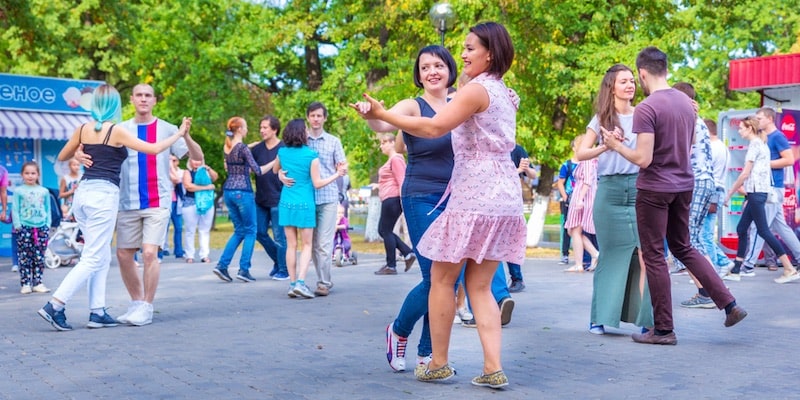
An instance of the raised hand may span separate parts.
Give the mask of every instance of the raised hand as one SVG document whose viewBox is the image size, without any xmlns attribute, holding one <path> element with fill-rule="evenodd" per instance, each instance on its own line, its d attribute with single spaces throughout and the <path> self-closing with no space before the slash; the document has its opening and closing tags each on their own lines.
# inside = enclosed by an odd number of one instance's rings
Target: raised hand
<svg viewBox="0 0 800 400">
<path fill-rule="evenodd" d="M 183 117 L 181 125 L 178 134 L 182 136 L 188 133 L 191 127 L 192 121 L 192 117 Z"/>
<path fill-rule="evenodd" d="M 355 103 L 351 103 L 349 106 L 355 110 L 360 114 L 362 118 L 367 119 L 380 119 L 379 115 L 386 110 L 385 109 L 382 101 L 377 100 L 365 93 L 363 96 L 365 100 L 360 102 Z"/>
</svg>

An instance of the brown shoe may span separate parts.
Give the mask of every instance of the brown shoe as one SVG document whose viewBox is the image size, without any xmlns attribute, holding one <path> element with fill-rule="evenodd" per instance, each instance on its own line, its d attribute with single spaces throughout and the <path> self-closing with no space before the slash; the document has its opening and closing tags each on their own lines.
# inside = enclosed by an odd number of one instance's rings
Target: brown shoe
<svg viewBox="0 0 800 400">
<path fill-rule="evenodd" d="M 376 275 L 397 275 L 397 273 L 396 268 L 392 268 L 387 266 L 388 265 L 385 265 L 378 270 L 373 273 Z"/>
<path fill-rule="evenodd" d="M 724 324 L 725 327 L 730 327 L 736 324 L 741 321 L 747 316 L 747 313 L 741 306 L 735 305 L 731 311 L 731 313 L 727 314 Z"/>
<path fill-rule="evenodd" d="M 666 335 L 655 335 L 653 328 L 651 330 L 643 334 L 636 333 L 632 334 L 632 340 L 638 343 L 648 344 L 671 345 L 677 345 L 677 339 L 675 333 L 671 332 Z"/>
<path fill-rule="evenodd" d="M 408 253 L 410 254 L 406 255 L 404 260 L 405 264 L 405 270 L 403 271 L 407 272 L 411 269 L 413 265 L 416 260 L 416 257 L 414 253 Z"/>
<path fill-rule="evenodd" d="M 513 299 L 509 297 L 506 297 L 499 302 L 499 306 L 501 315 L 501 326 L 506 326 L 511 322 L 511 318 L 515 303 Z"/>
<path fill-rule="evenodd" d="M 328 287 L 323 285 L 318 285 L 315 291 L 314 292 L 315 295 L 320 296 L 328 296 L 330 291 Z"/>
</svg>

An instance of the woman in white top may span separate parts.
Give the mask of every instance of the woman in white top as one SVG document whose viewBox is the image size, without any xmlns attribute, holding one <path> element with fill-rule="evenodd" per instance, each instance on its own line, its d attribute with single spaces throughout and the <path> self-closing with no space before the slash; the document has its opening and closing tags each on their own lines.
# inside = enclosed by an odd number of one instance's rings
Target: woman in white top
<svg viewBox="0 0 800 400">
<path fill-rule="evenodd" d="M 724 279 L 729 280 L 739 280 L 739 272 L 747 249 L 748 239 L 748 230 L 751 223 L 755 222 L 758 235 L 762 237 L 769 246 L 773 250 L 784 268 L 783 276 L 775 279 L 775 283 L 785 283 L 800 279 L 800 274 L 792 265 L 783 247 L 776 237 L 770 231 L 766 216 L 765 207 L 771 188 L 770 152 L 766 143 L 766 134 L 758 131 L 758 123 L 752 115 L 741 121 L 739 125 L 739 133 L 743 139 L 750 141 L 745 158 L 745 163 L 741 174 L 730 188 L 725 201 L 726 205 L 732 196 L 742 187 L 746 193 L 746 203 L 742 212 L 741 218 L 737 226 L 738 246 L 734 266 Z"/>
</svg>

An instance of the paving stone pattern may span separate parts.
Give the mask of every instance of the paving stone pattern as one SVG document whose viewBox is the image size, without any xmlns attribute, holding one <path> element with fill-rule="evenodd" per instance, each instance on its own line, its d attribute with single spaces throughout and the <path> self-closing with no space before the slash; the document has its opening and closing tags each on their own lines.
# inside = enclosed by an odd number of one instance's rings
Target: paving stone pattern
<svg viewBox="0 0 800 400">
<path fill-rule="evenodd" d="M 673 276 L 673 300 L 678 346 L 637 345 L 629 337 L 637 328 L 625 324 L 601 337 L 587 333 L 593 275 L 564 273 L 555 259 L 528 259 L 523 268 L 527 290 L 514 295 L 516 303 L 511 324 L 503 330 L 503 364 L 511 383 L 505 391 L 471 386 L 470 379 L 481 372 L 482 354 L 476 330 L 454 325 L 449 358 L 459 374 L 447 384 L 417 383 L 411 371 L 393 374 L 385 359 L 384 329 L 398 311 L 406 293 L 420 280 L 418 267 L 396 276 L 376 276 L 372 273 L 382 265 L 381 255 L 360 254 L 358 265 L 334 269 L 331 296 L 306 300 L 287 298 L 288 283 L 269 280 L 267 274 L 272 265 L 260 248 L 253 259 L 255 283 L 224 283 L 211 272 L 213 264 L 184 264 L 169 256 L 164 260 L 153 325 L 141 327 L 124 326 L 91 330 L 85 327 L 88 317 L 86 290 L 80 291 L 67 307 L 67 318 L 76 330 L 58 333 L 35 313 L 49 298 L 48 294 L 20 295 L 18 274 L 10 272 L 10 260 L 0 258 L 0 399 L 336 399 L 645 399 L 799 399 L 796 368 L 800 354 L 796 339 L 800 322 L 800 282 L 780 285 L 771 282 L 779 273 L 759 268 L 755 277 L 727 283 L 750 316 L 734 328 L 723 328 L 723 311 L 681 308 L 678 303 L 696 293 L 687 276 Z M 108 278 L 108 308 L 114 317 L 125 311 L 128 299 L 114 262 Z M 54 290 L 70 268 L 45 270 L 44 283 Z M 420 324 L 409 340 L 407 364 L 414 364 Z M 315 281 L 312 266 L 308 281 Z"/>
</svg>

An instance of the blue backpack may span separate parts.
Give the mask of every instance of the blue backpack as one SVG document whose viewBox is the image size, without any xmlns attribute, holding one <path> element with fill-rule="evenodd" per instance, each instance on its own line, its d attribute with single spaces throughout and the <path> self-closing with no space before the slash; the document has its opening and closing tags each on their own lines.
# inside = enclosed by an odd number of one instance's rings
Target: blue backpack
<svg viewBox="0 0 800 400">
<path fill-rule="evenodd" d="M 213 207 L 214 199 L 214 190 L 203 190 L 195 192 L 195 201 L 198 214 L 202 215 L 204 214 Z M 201 166 L 195 173 L 194 178 L 194 182 L 196 185 L 203 186 L 212 184 L 211 178 L 205 166 Z"/>
</svg>

